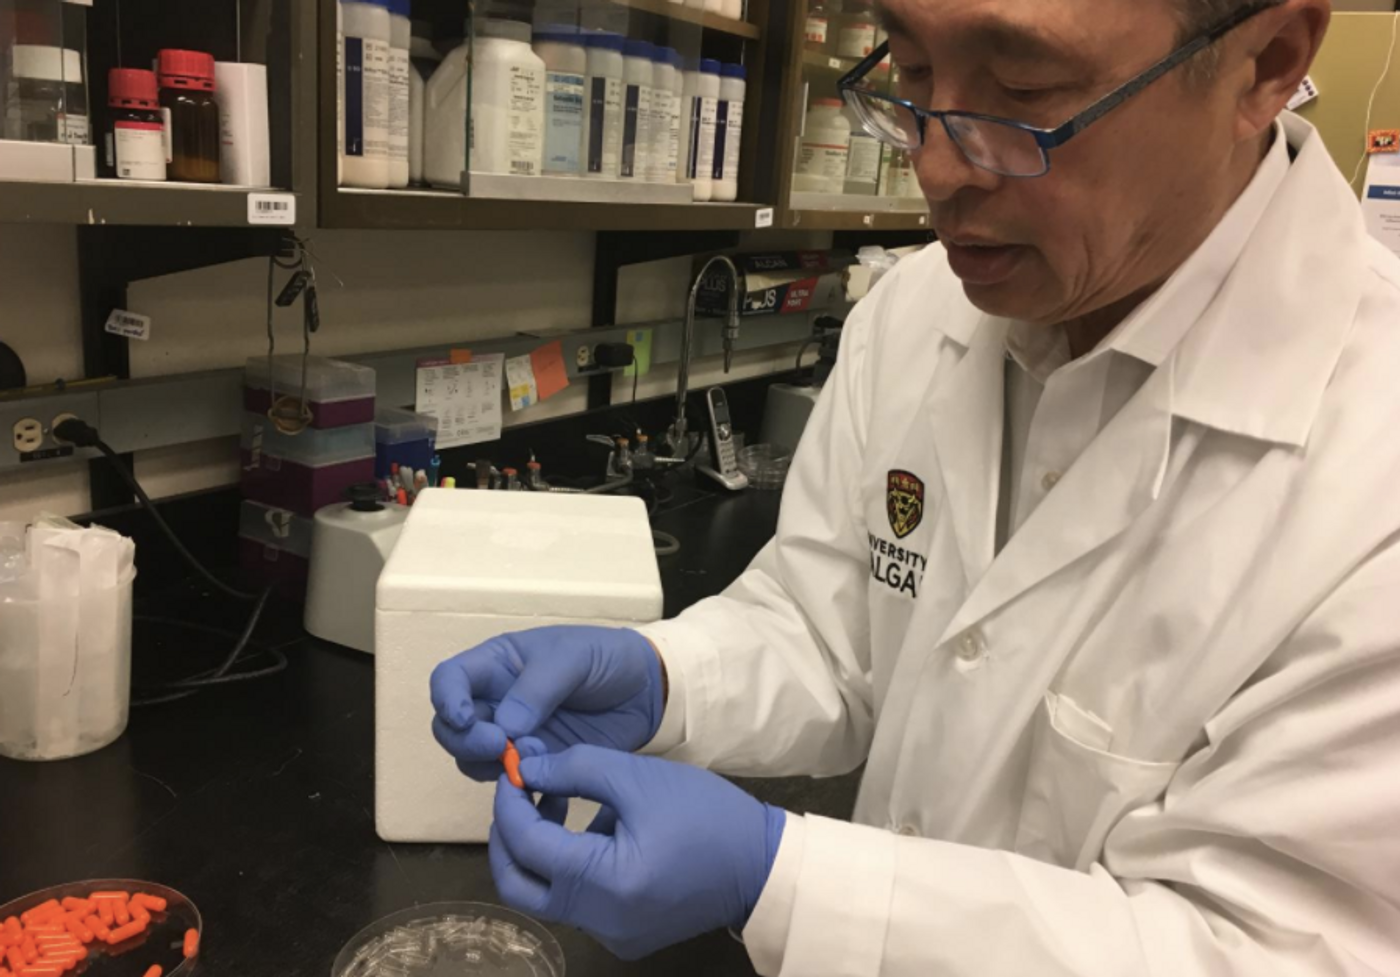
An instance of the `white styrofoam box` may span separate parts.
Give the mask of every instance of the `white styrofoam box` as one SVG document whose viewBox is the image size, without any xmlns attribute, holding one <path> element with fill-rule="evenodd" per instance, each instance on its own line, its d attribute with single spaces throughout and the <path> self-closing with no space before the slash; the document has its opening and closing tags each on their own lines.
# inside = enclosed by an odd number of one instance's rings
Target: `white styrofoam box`
<svg viewBox="0 0 1400 977">
<path fill-rule="evenodd" d="M 429 678 L 438 663 L 499 634 L 557 624 L 595 624 L 620 627 L 656 621 L 662 613 L 662 591 L 649 520 L 641 499 L 521 492 L 431 489 L 419 495 L 379 581 L 376 605 L 376 826 L 383 840 L 410 842 L 485 842 L 488 838 L 495 787 L 467 780 L 432 736 Z M 589 823 L 597 805 L 572 802 L 568 825 L 578 831 Z"/>
</svg>

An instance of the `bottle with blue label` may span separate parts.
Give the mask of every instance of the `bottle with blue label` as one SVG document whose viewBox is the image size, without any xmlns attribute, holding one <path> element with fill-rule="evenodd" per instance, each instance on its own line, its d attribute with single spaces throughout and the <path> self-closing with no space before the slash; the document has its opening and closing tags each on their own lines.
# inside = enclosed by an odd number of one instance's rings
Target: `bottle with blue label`
<svg viewBox="0 0 1400 977">
<path fill-rule="evenodd" d="M 579 176 L 581 169 L 581 156 L 585 109 L 585 85 L 587 74 L 587 53 L 577 28 L 570 25 L 548 25 L 536 29 L 533 36 L 533 50 L 546 66 L 544 155 L 542 172 L 548 176 Z"/>
<path fill-rule="evenodd" d="M 581 146 L 583 174 L 588 178 L 617 180 L 620 175 L 623 119 L 623 39 L 620 35 L 604 32 L 595 32 L 587 36 L 587 69 L 584 129 Z"/>
</svg>

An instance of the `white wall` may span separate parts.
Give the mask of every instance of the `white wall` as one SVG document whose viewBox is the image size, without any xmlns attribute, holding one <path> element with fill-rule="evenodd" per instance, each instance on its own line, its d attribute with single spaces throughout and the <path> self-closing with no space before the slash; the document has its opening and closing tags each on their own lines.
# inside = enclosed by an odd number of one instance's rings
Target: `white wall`
<svg viewBox="0 0 1400 977">
<path fill-rule="evenodd" d="M 321 232 L 315 235 L 322 327 L 312 346 L 317 354 L 336 355 L 442 344 L 465 344 L 530 328 L 583 327 L 590 325 L 594 238 L 588 233 Z M 266 261 L 241 262 L 138 283 L 129 290 L 129 306 L 153 319 L 151 341 L 131 344 L 132 375 L 145 377 L 235 366 L 266 351 Z M 72 228 L 0 226 L 0 339 L 14 347 L 26 363 L 32 384 L 82 376 L 75 233 Z M 137 454 L 137 472 L 149 492 L 158 497 L 237 482 L 236 442 L 219 441 Z M 74 515 L 89 509 L 86 465 L 57 463 L 0 476 L 0 520 L 29 519 L 42 510 Z M 625 268 L 619 283 L 619 323 L 641 322 L 682 314 L 689 283 L 690 258 Z M 506 419 L 516 424 L 579 410 L 586 404 L 586 385 L 577 384 L 544 404 Z M 758 375 L 789 367 L 794 350 L 785 348 L 740 355 L 731 378 Z M 279 352 L 300 350 L 300 310 L 280 311 L 275 323 Z M 825 235 L 765 236 L 749 243 L 749 250 L 828 246 Z M 675 389 L 675 367 L 655 369 L 640 385 L 640 396 L 656 396 Z M 719 362 L 699 362 L 691 371 L 695 386 L 722 377 Z M 618 397 L 631 398 L 631 380 L 616 388 Z"/>
</svg>

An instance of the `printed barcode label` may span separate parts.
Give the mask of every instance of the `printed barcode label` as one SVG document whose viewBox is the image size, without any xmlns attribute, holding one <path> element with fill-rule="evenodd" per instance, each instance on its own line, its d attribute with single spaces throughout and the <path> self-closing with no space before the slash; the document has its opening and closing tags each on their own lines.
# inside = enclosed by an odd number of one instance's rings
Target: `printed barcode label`
<svg viewBox="0 0 1400 977">
<path fill-rule="evenodd" d="M 254 193 L 248 195 L 248 223 L 268 225 L 293 225 L 296 221 L 296 199 L 293 194 L 279 193 Z"/>
<path fill-rule="evenodd" d="M 762 208 L 755 212 L 755 228 L 766 228 L 773 226 L 774 214 L 773 208 Z"/>
<path fill-rule="evenodd" d="M 112 310 L 105 324 L 105 332 L 112 334 L 142 341 L 147 341 L 149 337 L 151 322 L 149 317 L 123 310 Z"/>
</svg>

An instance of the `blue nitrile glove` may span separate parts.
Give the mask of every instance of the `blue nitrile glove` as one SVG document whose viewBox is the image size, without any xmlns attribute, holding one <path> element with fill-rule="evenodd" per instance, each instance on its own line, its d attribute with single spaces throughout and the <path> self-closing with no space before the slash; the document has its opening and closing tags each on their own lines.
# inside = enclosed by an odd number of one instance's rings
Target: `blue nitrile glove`
<svg viewBox="0 0 1400 977">
<path fill-rule="evenodd" d="M 635 631 L 583 626 L 556 626 L 500 636 L 443 662 L 433 672 L 429 686 L 435 711 L 433 730 L 437 741 L 456 758 L 461 771 L 476 780 L 491 781 L 502 775 L 501 757 L 507 736 L 516 742 L 522 756 L 564 750 L 576 744 L 598 745 L 631 752 L 650 742 L 660 724 L 664 707 L 660 658 L 648 640 Z"/>
<path fill-rule="evenodd" d="M 576 746 L 563 753 L 524 758 L 520 771 L 528 789 L 547 795 L 539 809 L 504 777 L 499 780 L 489 850 L 492 872 L 501 897 L 513 907 L 546 920 L 566 923 L 588 932 L 618 957 L 632 960 L 717 928 L 745 926 L 768 880 L 786 822 L 785 811 L 763 804 L 717 775 L 690 766 L 588 746 Z M 587 833 L 576 834 L 559 825 L 550 808 L 559 796 L 588 798 L 606 805 Z"/>
</svg>

